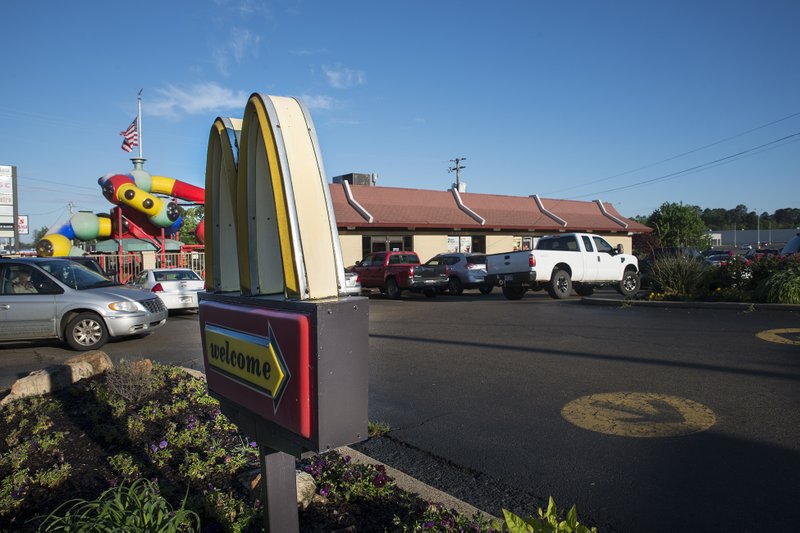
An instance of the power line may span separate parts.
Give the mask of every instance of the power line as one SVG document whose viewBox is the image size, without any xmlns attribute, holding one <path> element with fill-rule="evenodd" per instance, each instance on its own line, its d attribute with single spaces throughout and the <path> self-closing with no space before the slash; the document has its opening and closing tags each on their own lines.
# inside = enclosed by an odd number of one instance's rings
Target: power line
<svg viewBox="0 0 800 533">
<path fill-rule="evenodd" d="M 33 181 L 53 184 L 63 186 L 67 186 L 71 189 L 84 189 L 89 190 L 96 191 L 100 190 L 99 186 L 95 187 L 89 187 L 74 185 L 67 184 L 62 182 L 59 182 L 37 178 L 23 176 L 19 177 L 20 181 Z"/>
<path fill-rule="evenodd" d="M 567 199 L 576 199 L 629 189 L 647 184 L 674 179 L 680 176 L 704 170 L 740 159 L 746 156 L 751 156 L 760 153 L 770 146 L 777 148 L 776 144 L 800 136 L 800 131 L 786 136 L 743 151 L 692 167 L 658 177 L 645 180 L 636 183 L 569 198 Z"/>
<path fill-rule="evenodd" d="M 649 164 L 603 178 L 568 187 L 545 193 L 546 194 L 552 194 L 582 187 L 605 181 L 622 176 L 634 173 L 694 153 L 723 143 L 773 125 L 800 115 L 800 111 L 745 131 L 722 139 L 714 142 Z"/>
</svg>

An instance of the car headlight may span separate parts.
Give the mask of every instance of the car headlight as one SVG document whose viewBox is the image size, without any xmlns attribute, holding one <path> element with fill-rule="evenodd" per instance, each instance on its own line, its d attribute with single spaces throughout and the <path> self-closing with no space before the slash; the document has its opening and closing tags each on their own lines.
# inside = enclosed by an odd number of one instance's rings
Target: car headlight
<svg viewBox="0 0 800 533">
<path fill-rule="evenodd" d="M 108 304 L 109 309 L 115 311 L 130 312 L 134 312 L 138 311 L 138 307 L 134 302 L 126 301 L 122 301 L 120 302 L 115 302 Z"/>
</svg>

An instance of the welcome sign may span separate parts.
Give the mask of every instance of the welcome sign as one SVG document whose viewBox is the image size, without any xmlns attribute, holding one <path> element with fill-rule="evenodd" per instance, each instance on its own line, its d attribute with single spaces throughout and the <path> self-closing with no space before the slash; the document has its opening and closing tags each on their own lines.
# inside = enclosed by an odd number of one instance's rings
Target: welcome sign
<svg viewBox="0 0 800 533">
<path fill-rule="evenodd" d="M 240 381 L 251 385 L 262 391 L 272 399 L 276 412 L 286 384 L 290 376 L 270 324 L 268 323 L 269 336 L 258 336 L 206 323 L 205 330 L 206 351 L 209 355 L 209 364 Z"/>
<path fill-rule="evenodd" d="M 368 330 L 368 299 L 344 296 L 344 270 L 335 218 L 315 130 L 305 106 L 298 99 L 255 94 L 247 102 L 243 119 L 216 118 L 210 132 L 206 174 L 206 292 L 200 294 L 200 328 L 209 393 L 219 400 L 223 411 L 240 429 L 266 448 L 298 456 L 307 451 L 320 452 L 367 438 Z"/>
</svg>

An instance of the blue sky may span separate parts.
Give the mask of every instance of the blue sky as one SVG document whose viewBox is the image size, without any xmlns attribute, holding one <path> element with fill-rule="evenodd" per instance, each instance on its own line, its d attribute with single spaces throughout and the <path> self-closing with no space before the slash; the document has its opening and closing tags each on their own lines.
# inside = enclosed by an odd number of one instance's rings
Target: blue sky
<svg viewBox="0 0 800 533">
<path fill-rule="evenodd" d="M 31 229 L 65 223 L 70 200 L 80 209 L 106 213 L 110 208 L 95 181 L 104 174 L 131 170 L 130 155 L 122 151 L 119 133 L 135 117 L 137 90 L 143 92 L 143 147 L 147 171 L 203 186 L 208 134 L 215 116 L 240 117 L 252 92 L 300 97 L 312 111 L 329 177 L 350 172 L 378 173 L 378 185 L 443 190 L 453 182 L 449 160 L 466 156 L 462 178 L 471 192 L 610 201 L 626 216 L 647 215 L 666 201 L 730 209 L 741 203 L 760 212 L 799 206 L 800 148 L 800 2 L 795 1 L 536 1 L 494 2 L 409 0 L 404 2 L 207 0 L 158 2 L 60 2 L 31 0 L 3 3 L 0 100 L 0 164 L 18 166 L 21 214 L 29 214 Z"/>
</svg>

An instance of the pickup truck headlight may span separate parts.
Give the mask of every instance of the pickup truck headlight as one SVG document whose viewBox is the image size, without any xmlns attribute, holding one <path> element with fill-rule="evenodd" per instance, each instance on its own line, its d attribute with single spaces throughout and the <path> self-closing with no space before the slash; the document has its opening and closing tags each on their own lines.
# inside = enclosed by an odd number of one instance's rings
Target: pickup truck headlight
<svg viewBox="0 0 800 533">
<path fill-rule="evenodd" d="M 114 302 L 108 304 L 108 308 L 114 311 L 129 312 L 134 312 L 138 311 L 138 307 L 134 302 L 126 301 L 122 301 L 120 302 Z"/>
</svg>

